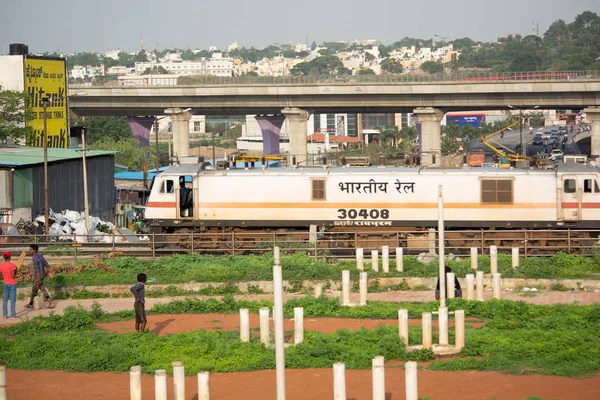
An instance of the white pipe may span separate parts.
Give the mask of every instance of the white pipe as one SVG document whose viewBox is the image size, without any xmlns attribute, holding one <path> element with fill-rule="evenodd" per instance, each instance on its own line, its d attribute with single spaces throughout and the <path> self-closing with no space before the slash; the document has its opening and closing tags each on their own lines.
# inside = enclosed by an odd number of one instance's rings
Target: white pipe
<svg viewBox="0 0 600 400">
<path fill-rule="evenodd" d="M 250 329 L 249 328 L 249 309 L 241 309 L 239 310 L 240 320 L 240 340 L 243 342 L 249 342 Z"/>
<path fill-rule="evenodd" d="M 341 295 L 342 293 L 341 303 L 342 305 L 346 305 L 350 304 L 350 271 L 348 270 L 343 270 L 342 273 L 342 288 Z"/>
<path fill-rule="evenodd" d="M 274 264 L 277 265 L 281 265 L 280 262 L 280 250 L 279 246 L 274 246 Z"/>
<path fill-rule="evenodd" d="M 174 400 L 185 400 L 185 374 L 184 367 L 182 362 L 173 362 L 172 365 L 173 369 L 174 389 Z"/>
<path fill-rule="evenodd" d="M 466 277 L 466 299 L 470 301 L 474 300 L 475 280 L 475 275 L 473 274 L 467 274 Z"/>
<path fill-rule="evenodd" d="M 363 306 L 367 304 L 368 288 L 368 276 L 367 272 L 361 272 L 360 275 L 359 286 L 360 298 L 359 303 L 362 307 Z"/>
<path fill-rule="evenodd" d="M 396 270 L 399 272 L 403 272 L 403 248 L 399 247 L 397 248 L 396 249 Z"/>
<path fill-rule="evenodd" d="M 304 335 L 303 312 L 303 307 L 294 307 L 294 340 L 295 344 L 303 343 Z"/>
<path fill-rule="evenodd" d="M 372 250 L 371 253 L 371 257 L 372 271 L 377 272 L 379 272 L 378 255 L 378 251 L 376 250 Z"/>
<path fill-rule="evenodd" d="M 399 309 L 398 312 L 399 335 L 401 341 L 403 341 L 408 348 L 409 343 L 408 328 L 408 310 L 406 309 Z"/>
<path fill-rule="evenodd" d="M 384 360 L 384 356 L 377 356 L 372 359 L 372 387 L 373 393 L 372 400 L 385 400 L 385 379 Z"/>
<path fill-rule="evenodd" d="M 389 246 L 382 246 L 382 269 L 384 273 L 389 273 Z"/>
<path fill-rule="evenodd" d="M 438 237 L 439 257 L 439 261 L 440 303 L 440 308 L 445 307 L 446 302 L 445 267 L 445 253 L 444 240 L 445 236 L 444 227 L 444 207 L 442 193 L 442 187 L 440 184 L 438 187 Z"/>
<path fill-rule="evenodd" d="M 268 347 L 270 340 L 269 326 L 269 322 L 270 308 L 264 307 L 259 310 L 260 328 L 260 339 L 261 343 Z"/>
<path fill-rule="evenodd" d="M 515 268 L 519 266 L 519 248 L 517 247 L 513 247 L 512 250 L 512 267 Z"/>
<path fill-rule="evenodd" d="M 490 273 L 493 274 L 498 273 L 498 258 L 497 260 L 498 254 L 497 247 L 495 246 L 490 246 Z"/>
<path fill-rule="evenodd" d="M 405 362 L 405 386 L 406 400 L 418 400 L 418 390 L 417 367 L 417 362 L 413 361 Z"/>
<path fill-rule="evenodd" d="M 346 393 L 345 370 L 345 364 L 340 362 L 333 364 L 334 386 L 334 400 L 346 400 Z"/>
<path fill-rule="evenodd" d="M 483 271 L 477 271 L 476 274 L 476 297 L 477 301 L 484 301 L 484 275 Z"/>
<path fill-rule="evenodd" d="M 471 268 L 477 270 L 478 268 L 478 248 L 474 247 L 470 248 L 470 254 Z"/>
<path fill-rule="evenodd" d="M 155 400 L 167 400 L 167 389 L 166 370 L 155 370 Z"/>
<path fill-rule="evenodd" d="M 210 400 L 210 393 L 209 376 L 209 372 L 200 372 L 197 374 L 198 384 L 198 400 Z"/>
<path fill-rule="evenodd" d="M 0 364 L 0 400 L 5 400 L 7 399 L 6 376 L 6 367 L 5 363 L 1 363 L 3 364 Z M 141 400 L 141 383 L 140 386 L 140 395 L 139 399 Z M 133 396 L 132 399 L 134 398 Z"/>
<path fill-rule="evenodd" d="M 447 298 L 455 298 L 455 287 L 454 282 L 455 274 L 450 272 L 451 273 L 446 273 L 446 282 Z"/>
<path fill-rule="evenodd" d="M 440 307 L 438 311 L 439 321 L 439 346 L 448 346 L 448 307 Z"/>
<path fill-rule="evenodd" d="M 465 342 L 465 314 L 464 310 L 455 310 L 455 346 L 458 350 L 464 348 Z"/>
<path fill-rule="evenodd" d="M 357 269 L 361 271 L 365 270 L 364 269 L 364 252 L 362 248 L 357 248 L 356 251 L 356 259 Z"/>
<path fill-rule="evenodd" d="M 130 369 L 130 400 L 142 400 L 141 370 L 141 366 L 132 366 Z M 3 397 L 1 392 L 3 387 L 5 386 L 5 381 L 2 385 L 2 376 L 6 377 L 5 376 L 4 372 L 0 372 L 0 399 L 6 400 L 6 395 Z M 5 368 L 3 365 L 1 368 Z"/>
<path fill-rule="evenodd" d="M 492 275 L 492 282 L 493 298 L 497 299 L 501 299 L 501 275 L 500 273 L 496 273 Z"/>
<path fill-rule="evenodd" d="M 276 378 L 277 400 L 285 400 L 286 396 L 285 379 L 284 327 L 283 304 L 282 266 L 276 264 L 273 268 L 274 296 L 274 320 L 275 342 L 276 364 Z"/>
<path fill-rule="evenodd" d="M 422 312 L 422 344 L 424 349 L 430 349 L 432 346 L 432 312 Z"/>
</svg>

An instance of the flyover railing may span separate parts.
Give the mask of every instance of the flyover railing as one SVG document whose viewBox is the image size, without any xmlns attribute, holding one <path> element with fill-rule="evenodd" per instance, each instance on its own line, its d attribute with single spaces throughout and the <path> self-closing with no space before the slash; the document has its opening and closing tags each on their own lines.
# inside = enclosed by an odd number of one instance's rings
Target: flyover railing
<svg viewBox="0 0 600 400">
<path fill-rule="evenodd" d="M 388 246 L 392 255 L 397 247 L 403 248 L 404 254 L 437 253 L 438 237 L 435 229 L 414 231 L 388 229 L 384 230 L 337 232 L 339 231 L 309 233 L 296 231 L 282 231 L 272 232 L 258 231 L 206 233 L 140 234 L 63 235 L 50 237 L 39 235 L 14 236 L 2 244 L 2 250 L 11 250 L 16 261 L 20 252 L 27 251 L 30 244 L 38 244 L 44 255 L 59 257 L 66 262 L 77 262 L 80 258 L 105 257 L 134 257 L 155 258 L 167 255 L 195 253 L 213 255 L 257 255 L 272 252 L 275 245 L 279 246 L 284 255 L 300 251 L 318 259 L 324 259 L 330 262 L 354 258 L 356 248 L 363 248 L 367 258 L 372 250 L 381 250 L 383 246 Z M 531 229 L 505 230 L 474 229 L 470 230 L 449 230 L 445 232 L 445 254 L 467 256 L 472 248 L 477 248 L 480 254 L 489 254 L 490 245 L 497 246 L 499 253 L 510 254 L 512 248 L 519 248 L 520 256 L 550 256 L 558 252 L 595 256 L 600 256 L 600 230 L 579 230 L 573 229 L 551 230 L 535 230 Z"/>
<path fill-rule="evenodd" d="M 317 75 L 277 77 L 257 76 L 220 77 L 216 76 L 177 76 L 177 86 L 194 86 L 227 85 L 238 86 L 251 85 L 344 85 L 405 83 L 409 84 L 418 83 L 487 83 L 511 81 L 541 81 L 596 80 L 600 79 L 600 70 L 584 71 L 516 72 L 499 72 L 461 71 L 452 73 L 422 74 L 394 74 L 372 75 Z M 97 79 L 95 83 L 72 84 L 68 85 L 73 88 L 86 87 L 115 87 L 123 85 L 128 87 L 151 86 L 174 86 L 162 84 L 159 76 L 147 76 L 147 78 L 133 84 L 129 84 L 112 79 L 104 81 Z"/>
</svg>

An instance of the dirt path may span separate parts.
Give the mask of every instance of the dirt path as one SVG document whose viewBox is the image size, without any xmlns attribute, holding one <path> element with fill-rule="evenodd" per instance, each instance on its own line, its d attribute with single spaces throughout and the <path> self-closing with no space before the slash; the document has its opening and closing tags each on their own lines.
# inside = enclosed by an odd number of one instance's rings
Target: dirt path
<svg viewBox="0 0 600 400">
<path fill-rule="evenodd" d="M 418 375 L 419 397 L 430 396 L 430 400 L 522 400 L 529 396 L 537 396 L 547 400 L 575 400 L 600 398 L 600 373 L 588 379 L 575 379 L 540 375 L 522 376 L 505 375 L 495 372 L 447 372 L 419 370 Z M 7 398 L 23 400 L 94 400 L 98 399 L 129 400 L 129 374 L 97 373 L 91 374 L 56 371 L 33 371 L 7 370 Z M 211 400 L 233 399 L 254 400 L 268 400 L 276 398 L 275 385 L 275 370 L 237 373 L 214 373 L 210 375 Z M 286 392 L 288 400 L 320 400 L 333 398 L 333 381 L 331 369 L 286 370 Z M 372 398 L 371 371 L 346 370 L 347 399 L 358 400 L 368 400 Z M 387 400 L 400 400 L 405 398 L 404 369 L 387 367 L 385 377 Z M 143 399 L 154 399 L 154 384 L 152 375 L 142 375 Z M 197 381 L 195 376 L 186 377 L 186 400 L 197 400 Z M 168 377 L 168 396 L 172 398 L 172 379 Z"/>
<path fill-rule="evenodd" d="M 200 330 L 213 330 L 234 331 L 239 330 L 240 318 L 238 314 L 166 314 L 162 315 L 153 315 L 148 318 L 148 329 L 161 336 L 170 334 Z M 326 333 L 330 333 L 343 328 L 355 331 L 361 328 L 372 329 L 382 325 L 397 325 L 398 321 L 394 319 L 384 319 L 380 320 L 366 319 L 324 318 L 304 318 L 304 327 L 305 331 L 316 331 Z M 133 321 L 116 321 L 118 322 L 95 324 L 109 332 L 128 333 L 135 331 Z M 250 329 L 259 329 L 259 314 L 250 314 Z M 294 330 L 294 319 L 285 319 L 284 330 Z M 481 327 L 481 321 L 474 318 L 467 318 L 467 324 L 476 327 Z M 421 319 L 409 319 L 409 326 L 421 325 Z M 273 320 L 271 317 L 270 322 L 270 331 L 274 331 Z M 437 327 L 437 320 L 433 320 L 433 325 Z M 450 319 L 450 326 L 453 326 L 453 319 Z M 258 332 L 251 333 L 258 338 Z"/>
</svg>

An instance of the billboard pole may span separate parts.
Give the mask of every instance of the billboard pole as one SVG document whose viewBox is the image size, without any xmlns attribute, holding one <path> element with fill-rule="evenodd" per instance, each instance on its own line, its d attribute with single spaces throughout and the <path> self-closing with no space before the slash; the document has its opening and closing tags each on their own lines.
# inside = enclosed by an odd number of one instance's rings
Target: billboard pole
<svg viewBox="0 0 600 400">
<path fill-rule="evenodd" d="M 49 104 L 49 98 L 46 97 L 42 98 L 43 110 L 43 138 L 44 172 L 44 201 L 45 223 L 45 234 L 47 237 L 49 230 L 49 220 L 48 197 L 48 167 L 47 140 L 48 136 L 47 129 L 47 108 Z"/>
</svg>

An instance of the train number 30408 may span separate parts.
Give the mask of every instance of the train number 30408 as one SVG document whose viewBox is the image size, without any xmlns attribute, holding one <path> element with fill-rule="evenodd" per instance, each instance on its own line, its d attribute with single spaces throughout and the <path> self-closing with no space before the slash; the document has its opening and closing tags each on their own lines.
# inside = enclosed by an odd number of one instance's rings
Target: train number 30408
<svg viewBox="0 0 600 400">
<path fill-rule="evenodd" d="M 338 209 L 338 218 L 341 219 L 389 219 L 389 210 L 387 209 Z"/>
</svg>

